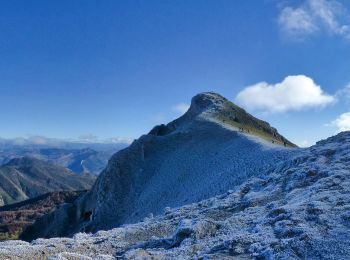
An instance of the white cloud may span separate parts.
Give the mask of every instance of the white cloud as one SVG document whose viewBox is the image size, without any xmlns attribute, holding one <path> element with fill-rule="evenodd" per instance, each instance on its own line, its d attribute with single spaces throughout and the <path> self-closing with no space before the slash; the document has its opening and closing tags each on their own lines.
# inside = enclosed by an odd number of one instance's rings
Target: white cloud
<svg viewBox="0 0 350 260">
<path fill-rule="evenodd" d="M 183 114 L 189 109 L 190 105 L 185 103 L 180 103 L 176 105 L 177 106 L 172 107 L 172 110 L 177 113 L 182 115 Z"/>
<path fill-rule="evenodd" d="M 348 83 L 345 87 L 337 91 L 336 94 L 335 94 L 338 99 L 342 99 L 346 98 L 344 99 L 349 102 L 350 100 L 350 83 Z"/>
<path fill-rule="evenodd" d="M 326 31 L 331 34 L 340 36 L 350 40 L 349 12 L 337 1 L 317 0 L 305 0 L 300 6 L 296 7 L 287 6 L 281 10 L 278 19 L 278 23 L 282 32 L 291 38 L 296 39 L 303 39 L 318 32 Z"/>
<path fill-rule="evenodd" d="M 339 132 L 344 131 L 349 131 L 350 129 L 350 112 L 346 112 L 338 116 L 331 124 L 332 125 L 337 127 Z"/>
<path fill-rule="evenodd" d="M 119 137 L 121 136 L 116 137 L 104 138 L 104 139 L 97 136 L 93 134 L 89 133 L 88 134 L 84 134 L 79 136 L 77 140 L 72 140 L 72 142 L 80 142 L 89 144 L 94 144 L 98 143 L 105 144 L 114 144 L 118 143 L 125 144 L 130 144 L 133 140 L 133 138 L 127 137 Z"/>
<path fill-rule="evenodd" d="M 335 97 L 326 94 L 322 91 L 321 87 L 314 82 L 313 79 L 303 75 L 298 75 L 294 76 L 287 76 L 282 82 L 275 84 L 269 84 L 266 82 L 260 82 L 254 85 L 246 87 L 236 95 L 236 102 L 240 105 L 251 110 L 256 110 L 264 112 L 279 112 L 294 111 L 308 108 L 323 107 L 335 101 Z"/>
<path fill-rule="evenodd" d="M 312 144 L 307 140 L 302 140 L 302 141 L 295 143 L 300 147 L 308 147 Z"/>
<path fill-rule="evenodd" d="M 313 19 L 312 18 L 307 11 L 301 8 L 298 8 L 294 9 L 290 7 L 287 7 L 282 10 L 280 15 L 279 18 L 279 23 L 281 27 L 282 30 L 286 33 L 291 36 L 296 36 L 300 37 L 306 35 L 311 34 L 318 30 L 318 28 L 314 23 Z"/>
<path fill-rule="evenodd" d="M 99 138 L 97 138 L 99 137 L 90 133 L 88 134 L 84 134 L 78 137 L 79 141 L 91 143 L 92 142 L 97 142 Z"/>
<path fill-rule="evenodd" d="M 134 140 L 134 138 L 128 137 L 114 137 L 106 139 L 105 139 L 101 142 L 104 143 L 112 143 L 116 144 L 116 143 L 120 144 L 118 143 L 127 144 L 131 144 Z"/>
</svg>

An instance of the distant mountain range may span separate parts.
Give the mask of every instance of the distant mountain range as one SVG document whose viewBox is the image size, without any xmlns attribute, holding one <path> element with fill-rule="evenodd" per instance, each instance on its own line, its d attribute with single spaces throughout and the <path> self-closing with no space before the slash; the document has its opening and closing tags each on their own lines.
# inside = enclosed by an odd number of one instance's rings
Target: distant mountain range
<svg viewBox="0 0 350 260">
<path fill-rule="evenodd" d="M 66 191 L 85 190 L 90 189 L 95 180 L 95 176 L 87 173 L 79 175 L 62 166 L 54 165 L 49 162 L 30 157 L 24 157 L 12 159 L 4 165 L 0 167 L 0 205 L 4 205 L 22 201 L 27 199 L 36 197 L 43 194 L 54 191 Z"/>
<path fill-rule="evenodd" d="M 81 192 L 76 190 L 85 190 L 90 189 L 97 176 L 105 167 L 112 154 L 126 146 L 126 143 L 88 143 L 70 142 L 48 139 L 33 140 L 29 139 L 12 140 L 0 139 L 0 205 L 7 205 L 0 208 L 0 240 L 4 239 L 12 239 L 16 238 L 24 226 L 34 222 L 38 217 L 48 213 L 61 203 L 68 202 L 72 202 L 72 198 L 76 198 Z"/>
<path fill-rule="evenodd" d="M 125 143 L 115 144 L 93 144 L 71 143 L 66 143 L 59 145 L 36 145 L 30 144 L 20 145 L 2 141 L 4 142 L 0 142 L 0 165 L 6 164 L 6 163 L 15 158 L 27 156 L 47 161 L 67 168 L 78 174 L 89 173 L 97 175 L 104 169 L 107 164 L 108 160 L 114 153 L 127 146 Z"/>
</svg>

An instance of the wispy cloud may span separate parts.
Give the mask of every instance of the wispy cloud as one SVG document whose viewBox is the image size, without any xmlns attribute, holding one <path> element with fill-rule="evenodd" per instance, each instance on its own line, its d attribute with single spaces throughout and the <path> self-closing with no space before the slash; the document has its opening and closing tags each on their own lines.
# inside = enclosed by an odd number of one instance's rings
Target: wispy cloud
<svg viewBox="0 0 350 260">
<path fill-rule="evenodd" d="M 93 143 L 101 143 L 105 144 L 107 143 L 114 144 L 118 143 L 129 144 L 135 139 L 128 137 L 119 137 L 101 138 L 99 137 L 90 133 L 88 134 L 86 134 L 79 136 L 78 140 L 73 140 L 74 142 Z"/>
<path fill-rule="evenodd" d="M 185 103 L 180 103 L 172 107 L 172 110 L 177 113 L 182 115 L 183 114 L 189 109 L 190 105 Z"/>
<path fill-rule="evenodd" d="M 282 82 L 275 84 L 270 84 L 266 82 L 260 82 L 251 86 L 249 86 L 240 91 L 236 97 L 236 102 L 247 109 L 265 112 L 270 112 L 274 113 L 301 110 L 307 108 L 323 107 L 332 103 L 336 100 L 333 96 L 325 94 L 319 85 L 318 85 L 309 77 L 302 75 L 297 75 L 295 76 L 287 76 Z"/>
<path fill-rule="evenodd" d="M 134 140 L 134 138 L 128 137 L 112 137 L 110 138 L 104 139 L 105 144 L 106 143 L 119 144 L 131 144 Z"/>
<path fill-rule="evenodd" d="M 0 145 L 20 145 L 18 146 L 25 145 L 57 145 L 64 142 L 69 142 L 68 138 L 67 140 L 52 138 L 44 137 L 46 136 L 30 135 L 32 136 L 24 137 L 19 137 L 8 139 L 4 138 L 0 138 Z"/>
<path fill-rule="evenodd" d="M 337 91 L 335 95 L 337 98 L 338 99 L 345 99 L 346 102 L 350 102 L 350 83 L 348 83 L 345 87 Z"/>
<path fill-rule="evenodd" d="M 84 142 L 97 142 L 99 138 L 97 138 L 99 137 L 90 133 L 89 134 L 85 134 L 78 137 L 78 140 Z"/>
<path fill-rule="evenodd" d="M 342 4 L 337 1 L 319 0 L 305 0 L 302 4 L 296 7 L 289 6 L 285 6 L 281 11 L 278 18 L 278 23 L 282 32 L 289 38 L 296 40 L 304 39 L 315 34 L 325 32 L 332 35 L 336 35 L 350 40 L 350 27 L 349 12 Z"/>
<path fill-rule="evenodd" d="M 350 129 L 350 112 L 346 112 L 338 116 L 331 124 L 332 126 L 336 126 L 338 131 L 338 132 L 345 131 L 349 131 Z"/>
<path fill-rule="evenodd" d="M 0 138 L 0 145 L 8 145 L 29 146 L 49 146 L 58 147 L 63 146 L 69 144 L 76 144 L 80 143 L 89 144 L 130 144 L 134 139 L 127 137 L 115 137 L 107 138 L 103 139 L 91 134 L 86 134 L 81 136 L 76 139 L 70 138 L 72 139 L 68 139 L 51 138 L 43 136 L 39 136 L 35 135 L 27 137 L 8 138 Z"/>
<path fill-rule="evenodd" d="M 307 140 L 303 140 L 299 142 L 296 142 L 296 144 L 300 147 L 308 147 L 312 144 Z"/>
</svg>

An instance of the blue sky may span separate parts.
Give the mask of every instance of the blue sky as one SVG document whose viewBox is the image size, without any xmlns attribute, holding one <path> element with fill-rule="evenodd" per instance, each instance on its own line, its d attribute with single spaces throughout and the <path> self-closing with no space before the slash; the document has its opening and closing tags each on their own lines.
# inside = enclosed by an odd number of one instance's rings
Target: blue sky
<svg viewBox="0 0 350 260">
<path fill-rule="evenodd" d="M 334 134 L 338 131 L 350 128 L 350 90 L 346 88 L 350 82 L 350 5 L 348 1 L 307 0 L 301 1 L 248 0 L 244 1 L 219 0 L 99 1 L 88 0 L 80 1 L 17 1 L 0 2 L 0 117 L 1 123 L 0 136 L 6 138 L 23 137 L 37 135 L 59 138 L 76 138 L 93 135 L 102 139 L 113 137 L 128 137 L 135 138 L 148 131 L 156 124 L 169 121 L 177 117 L 193 95 L 205 91 L 215 91 L 240 104 L 253 114 L 269 122 L 288 138 L 297 143 L 306 145 Z M 281 103 L 286 103 L 281 110 Z"/>
</svg>

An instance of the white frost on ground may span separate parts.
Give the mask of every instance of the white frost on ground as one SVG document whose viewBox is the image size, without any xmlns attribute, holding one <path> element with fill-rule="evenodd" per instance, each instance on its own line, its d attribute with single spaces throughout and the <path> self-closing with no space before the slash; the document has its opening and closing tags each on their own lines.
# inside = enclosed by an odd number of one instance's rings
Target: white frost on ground
<svg viewBox="0 0 350 260">
<path fill-rule="evenodd" d="M 29 243 L 18 241 L 11 241 L 0 243 L 0 259 L 7 259 L 87 259 L 231 259 L 235 257 L 239 259 L 350 259 L 350 132 L 344 132 L 319 143 L 311 148 L 301 150 L 291 158 L 275 166 L 274 170 L 250 179 L 234 189 L 206 200 L 177 208 L 166 208 L 164 214 L 147 218 L 142 222 L 127 225 L 107 231 L 100 231 L 94 234 L 79 233 L 72 238 L 39 239 Z"/>
</svg>

